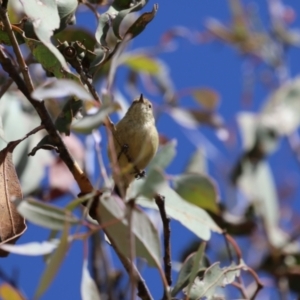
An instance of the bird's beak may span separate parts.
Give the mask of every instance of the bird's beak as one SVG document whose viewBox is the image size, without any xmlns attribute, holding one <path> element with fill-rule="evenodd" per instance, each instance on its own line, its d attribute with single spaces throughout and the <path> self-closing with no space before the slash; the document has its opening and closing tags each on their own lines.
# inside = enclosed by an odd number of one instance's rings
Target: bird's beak
<svg viewBox="0 0 300 300">
<path fill-rule="evenodd" d="M 139 100 L 137 100 L 141 103 L 144 103 L 143 93 L 142 95 L 141 93 Z"/>
</svg>

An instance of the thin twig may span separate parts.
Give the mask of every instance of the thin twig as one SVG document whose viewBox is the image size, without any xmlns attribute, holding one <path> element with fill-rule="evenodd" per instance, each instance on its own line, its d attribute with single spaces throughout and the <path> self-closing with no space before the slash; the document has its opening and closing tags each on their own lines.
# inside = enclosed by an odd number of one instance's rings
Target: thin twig
<svg viewBox="0 0 300 300">
<path fill-rule="evenodd" d="M 240 291 L 243 298 L 248 299 L 247 291 L 246 291 L 244 283 L 242 278 L 241 275 L 239 276 L 237 276 L 238 283 L 235 284 L 235 285 Z M 231 249 L 229 243 L 228 239 L 227 238 L 228 236 L 225 230 L 223 233 L 223 234 L 228 255 L 231 263 L 234 262 L 234 261 Z"/>
<path fill-rule="evenodd" d="M 11 43 L 18 62 L 20 68 L 25 82 L 28 89 L 30 93 L 34 90 L 33 84 L 29 73 L 28 67 L 25 62 L 19 46 L 14 33 L 12 29 L 12 27 L 8 17 L 6 6 L 7 1 L 2 1 L 2 5 L 0 8 L 0 18 L 2 21 L 4 25 L 5 30 L 9 37 Z"/>
<path fill-rule="evenodd" d="M 171 251 L 170 236 L 171 232 L 170 227 L 170 218 L 167 216 L 165 208 L 165 198 L 161 195 L 157 194 L 155 197 L 155 201 L 159 209 L 163 225 L 164 233 L 164 261 L 165 275 L 168 285 L 171 286 L 172 284 L 171 271 L 172 273 L 171 256 Z"/>
<path fill-rule="evenodd" d="M 224 238 L 227 251 L 230 261 L 231 262 L 235 261 L 233 259 L 233 257 L 232 252 L 230 248 L 229 243 L 226 237 L 226 232 L 224 229 L 223 234 Z"/>
<path fill-rule="evenodd" d="M 252 275 L 256 283 L 257 287 L 255 291 L 251 297 L 249 298 L 252 300 L 254 300 L 256 297 L 258 293 L 263 287 L 263 285 L 259 278 L 257 274 L 251 267 L 247 266 L 245 266 L 246 270 L 247 271 Z M 229 243 L 230 243 L 234 250 L 239 262 L 243 261 L 242 260 L 242 253 L 239 247 L 235 241 L 230 235 L 226 233 L 225 236 L 225 237 Z M 245 296 L 247 296 L 243 294 L 246 292 L 242 289 L 240 289 L 240 290 L 244 297 Z M 241 280 L 240 284 L 243 284 Z M 240 278 L 239 276 L 238 278 Z M 247 298 L 248 300 L 248 297 Z"/>
</svg>

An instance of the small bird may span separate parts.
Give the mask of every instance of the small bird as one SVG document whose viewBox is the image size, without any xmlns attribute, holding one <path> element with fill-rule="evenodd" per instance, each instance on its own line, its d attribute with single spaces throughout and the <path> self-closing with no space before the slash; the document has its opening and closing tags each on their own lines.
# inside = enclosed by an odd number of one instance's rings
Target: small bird
<svg viewBox="0 0 300 300">
<path fill-rule="evenodd" d="M 159 136 L 155 124 L 152 105 L 150 101 L 144 98 L 142 94 L 141 94 L 140 98 L 134 100 L 125 115 L 115 126 L 112 131 L 113 136 L 114 148 L 120 171 L 118 175 L 116 171 L 113 176 L 115 181 L 115 191 L 119 196 L 124 197 L 130 184 L 135 178 L 142 177 L 144 173 L 144 170 L 156 153 L 159 145 Z M 113 150 L 108 148 L 108 155 L 111 162 L 113 162 L 111 151 Z"/>
</svg>

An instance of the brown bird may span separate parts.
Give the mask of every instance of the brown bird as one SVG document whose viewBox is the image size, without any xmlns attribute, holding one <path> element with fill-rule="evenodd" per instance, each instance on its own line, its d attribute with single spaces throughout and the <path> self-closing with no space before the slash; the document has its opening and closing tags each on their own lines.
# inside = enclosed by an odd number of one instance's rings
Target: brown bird
<svg viewBox="0 0 300 300">
<path fill-rule="evenodd" d="M 115 181 L 115 192 L 121 196 L 125 196 L 128 188 L 130 184 L 135 178 L 143 175 L 143 171 L 151 160 L 155 155 L 157 151 L 159 143 L 159 136 L 155 124 L 152 105 L 150 101 L 146 99 L 141 95 L 139 99 L 135 99 L 132 103 L 124 117 L 116 124 L 112 132 L 113 134 L 114 149 L 117 159 L 120 171 L 118 175 L 116 171 L 113 177 Z M 108 154 L 110 161 L 113 162 L 110 148 Z"/>
</svg>

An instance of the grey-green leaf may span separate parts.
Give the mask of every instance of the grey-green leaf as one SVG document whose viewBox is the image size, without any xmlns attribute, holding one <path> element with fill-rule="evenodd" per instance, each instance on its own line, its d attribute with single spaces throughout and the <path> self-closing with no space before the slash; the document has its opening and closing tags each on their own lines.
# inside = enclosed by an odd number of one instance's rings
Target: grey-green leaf
<svg viewBox="0 0 300 300">
<path fill-rule="evenodd" d="M 109 195 L 103 195 L 101 198 L 98 208 L 98 214 L 103 224 L 107 224 L 106 228 L 106 232 L 109 238 L 123 255 L 130 258 L 130 246 L 129 231 L 128 218 L 126 215 L 127 210 L 123 202 L 119 198 L 115 198 Z M 131 215 L 132 217 L 132 230 L 135 241 L 135 245 L 136 247 L 135 252 L 137 256 L 146 259 L 149 265 L 160 268 L 161 252 L 159 235 L 155 227 L 143 211 L 133 206 Z"/>
<path fill-rule="evenodd" d="M 34 299 L 40 298 L 48 288 L 55 276 L 60 267 L 67 252 L 69 244 L 68 241 L 68 233 L 69 229 L 67 225 L 66 225 L 63 230 L 59 245 L 57 249 L 52 255 L 50 258 L 48 265 L 41 278 L 37 289 L 35 295 Z"/>
<path fill-rule="evenodd" d="M 199 271 L 203 270 L 205 269 L 204 258 L 204 252 L 206 244 L 207 243 L 201 243 L 199 247 L 198 251 L 192 254 L 187 258 L 183 264 L 182 268 L 180 269 L 176 283 L 174 287 L 171 292 L 171 296 L 175 297 L 177 293 L 185 287 L 193 282 Z"/>
<path fill-rule="evenodd" d="M 218 202 L 219 199 L 215 185 L 215 184 L 210 178 L 205 175 L 199 174 L 181 174 L 181 175 L 174 177 L 173 181 L 175 190 L 181 197 L 187 201 L 196 205 L 204 209 L 209 210 L 214 213 L 219 213 L 219 209 Z"/>
<path fill-rule="evenodd" d="M 33 199 L 25 199 L 20 202 L 17 208 L 19 213 L 26 219 L 31 222 L 36 224 L 47 228 L 60 230 L 63 229 L 66 223 L 73 225 L 79 224 L 81 221 L 69 212 L 66 212 L 62 209 Z"/>
<path fill-rule="evenodd" d="M 184 200 L 171 188 L 166 184 L 164 184 L 159 188 L 157 192 L 161 195 L 165 197 L 165 206 L 167 214 L 172 218 L 180 222 L 180 223 L 202 239 L 206 241 L 210 239 L 211 235 L 211 231 L 222 233 L 222 230 L 218 226 L 212 219 L 206 211 Z M 138 197 L 137 203 L 144 207 L 151 208 L 158 210 L 157 206 L 154 202 L 142 197 Z M 135 196 L 136 194 L 137 185 L 142 184 L 140 180 L 136 180 L 131 186 L 128 192 L 128 197 Z"/>
<path fill-rule="evenodd" d="M 98 112 L 92 115 L 88 115 L 79 120 L 74 122 L 71 126 L 71 129 L 76 132 L 79 133 L 89 134 L 90 133 L 95 129 L 102 125 L 107 116 L 113 112 L 114 112 L 120 108 L 120 106 L 116 103 L 109 103 L 101 106 L 101 107 L 98 111 Z"/>
</svg>

